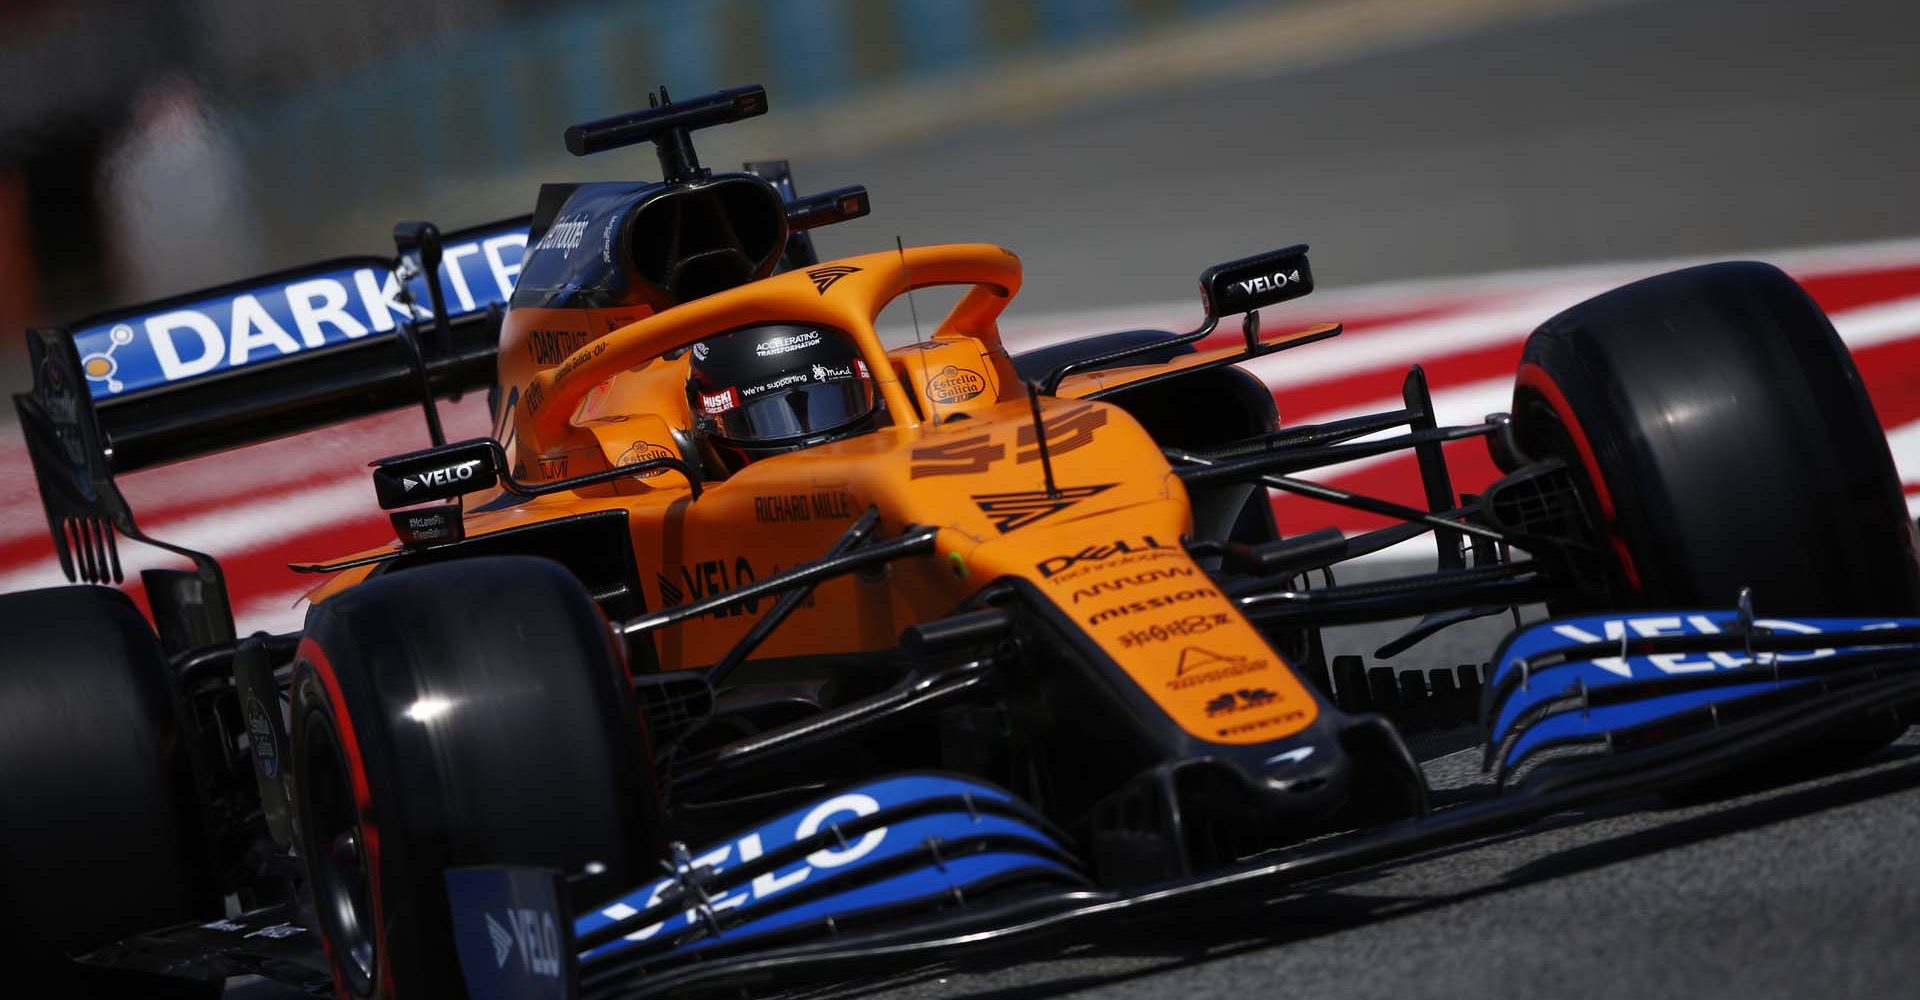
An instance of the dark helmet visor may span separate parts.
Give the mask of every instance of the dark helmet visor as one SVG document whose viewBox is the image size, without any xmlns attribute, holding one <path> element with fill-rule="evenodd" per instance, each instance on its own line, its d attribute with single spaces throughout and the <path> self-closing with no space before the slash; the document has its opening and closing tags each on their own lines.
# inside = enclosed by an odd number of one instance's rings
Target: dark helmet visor
<svg viewBox="0 0 1920 1000">
<path fill-rule="evenodd" d="M 737 389 L 714 396 L 702 395 L 701 400 L 718 437 L 741 442 L 763 442 L 804 437 L 831 431 L 867 417 L 875 409 L 871 383 L 863 378 L 845 378 L 821 382 L 806 382 L 770 389 L 753 397 L 741 398 Z"/>
</svg>

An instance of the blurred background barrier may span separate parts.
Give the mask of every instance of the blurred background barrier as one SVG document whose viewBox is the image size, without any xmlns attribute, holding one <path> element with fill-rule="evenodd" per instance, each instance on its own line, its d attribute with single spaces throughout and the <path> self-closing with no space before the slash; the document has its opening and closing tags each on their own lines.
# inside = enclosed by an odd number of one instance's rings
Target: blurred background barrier
<svg viewBox="0 0 1920 1000">
<path fill-rule="evenodd" d="M 566 123 L 625 110 L 660 83 L 686 95 L 747 81 L 768 83 L 784 123 L 810 108 L 944 76 L 977 74 L 1038 53 L 1057 56 L 1260 5 L 1244 0 L 665 0 L 546 2 L 527 0 L 337 0 L 279 3 L 251 0 L 24 1 L 0 4 L 0 281 L 9 291 L 0 324 L 10 328 L 99 302 L 160 295 L 307 254 L 377 247 L 384 219 L 427 214 L 457 223 L 524 211 L 539 176 L 620 175 L 620 168 L 568 163 L 557 140 Z M 869 141 L 951 120 L 951 109 L 930 108 L 861 125 Z"/>
<path fill-rule="evenodd" d="M 804 187 L 867 183 L 876 218 L 823 240 L 830 254 L 907 241 L 993 240 L 1019 249 L 1034 275 L 1019 310 L 1162 301 L 1188 293 L 1197 267 L 1278 244 L 1310 241 L 1326 287 L 1409 276 L 1909 235 L 1920 209 L 1919 3 L 1895 0 L 290 0 L 6 0 L 0 3 L 0 332 L 334 254 L 382 251 L 393 220 L 429 217 L 447 228 L 526 212 L 539 182 L 652 174 L 645 154 L 570 159 L 558 141 L 565 123 L 630 108 L 659 83 L 683 94 L 749 81 L 768 84 L 774 113 L 703 141 L 708 164 L 787 155 Z M 0 364 L 19 355 L 18 337 L 3 334 Z"/>
<path fill-rule="evenodd" d="M 326 255 L 378 250 L 393 219 L 429 217 L 451 226 L 525 212 L 539 180 L 631 176 L 636 162 L 615 156 L 575 162 L 563 153 L 558 138 L 566 123 L 626 110 L 659 83 L 685 95 L 748 81 L 768 84 L 776 114 L 703 144 L 710 165 L 776 153 L 809 163 L 967 136 L 1111 102 L 1158 101 L 1169 91 L 1222 80 L 1250 80 L 1453 32 L 1606 4 L 1603 0 L 457 0 L 65 0 L 14 0 L 0 5 L 0 329 L 11 330 Z M 991 178 L 946 192 L 957 199 L 996 193 Z M 18 355 L 9 335 L 0 358 Z"/>
</svg>

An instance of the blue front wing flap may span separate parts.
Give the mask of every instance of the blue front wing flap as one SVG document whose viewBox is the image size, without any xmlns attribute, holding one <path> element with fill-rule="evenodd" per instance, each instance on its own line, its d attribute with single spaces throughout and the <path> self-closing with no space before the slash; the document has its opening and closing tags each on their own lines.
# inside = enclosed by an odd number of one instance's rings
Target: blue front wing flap
<svg viewBox="0 0 1920 1000">
<path fill-rule="evenodd" d="M 779 935 L 831 934 L 876 919 L 963 905 L 982 894 L 1087 886 L 1078 863 L 1048 826 L 1008 793 L 984 783 L 946 774 L 904 774 L 855 785 L 696 852 L 677 849 L 661 877 L 577 918 L 568 919 L 559 891 L 540 898 L 539 887 L 552 885 L 553 875 L 512 868 L 462 868 L 447 873 L 461 962 L 475 996 L 571 996 L 581 976 L 592 979 L 670 965 L 708 950 L 764 941 Z M 557 946 L 572 959 L 556 978 L 541 978 L 529 960 L 543 955 L 537 934 L 534 949 L 516 948 L 523 926 L 545 930 L 550 916 L 567 924 Z M 545 913 L 533 899 L 549 899 Z"/>
<path fill-rule="evenodd" d="M 1920 658 L 1920 618 L 1745 618 L 1739 610 L 1690 611 L 1676 610 L 1555 619 L 1518 630 L 1500 647 L 1486 690 L 1487 761 L 1503 779 L 1548 750 L 1616 745 L 1629 736 L 1650 740 L 1712 726 L 1756 706 L 1770 706 L 1911 669 Z"/>
<path fill-rule="evenodd" d="M 1096 893 L 1059 835 L 1025 805 L 992 785 L 949 774 L 903 774 L 851 786 L 694 852 L 676 845 L 659 878 L 577 917 L 566 907 L 564 880 L 554 873 L 508 868 L 460 869 L 447 873 L 462 967 L 475 997 L 572 997 L 673 982 L 778 952 L 791 968 L 805 942 L 828 942 L 865 927 L 903 939 L 922 920 L 936 922 L 977 902 L 1051 907 L 1064 918 L 1113 906 L 1113 893 Z M 1838 698 L 1854 695 L 1853 705 L 1884 705 L 1877 692 L 1920 695 L 1920 618 L 1752 618 L 1732 609 L 1600 615 L 1551 620 L 1514 632 L 1498 651 L 1483 707 L 1489 726 L 1488 761 L 1503 782 L 1559 749 L 1609 761 L 1642 746 L 1679 747 L 1690 734 L 1714 734 L 1726 719 L 1737 723 L 1723 732 L 1744 746 L 1765 746 L 1769 726 L 1824 725 Z M 1582 800 L 1543 790 L 1506 808 L 1472 809 L 1387 831 L 1364 831 L 1302 851 L 1334 857 L 1349 849 L 1373 857 L 1382 843 L 1404 841 L 1408 849 L 1516 824 Z M 1151 898 L 1214 893 L 1253 874 L 1278 879 L 1301 866 L 1298 860 L 1207 878 Z M 941 939 L 944 948 L 992 936 L 970 933 Z M 1621 791 L 1594 786 L 1598 798 Z"/>
</svg>

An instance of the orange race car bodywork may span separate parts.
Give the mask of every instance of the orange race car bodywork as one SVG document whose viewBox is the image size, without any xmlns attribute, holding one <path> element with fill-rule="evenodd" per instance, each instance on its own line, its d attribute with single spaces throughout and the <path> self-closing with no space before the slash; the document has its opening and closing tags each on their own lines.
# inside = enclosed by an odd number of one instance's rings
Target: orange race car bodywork
<svg viewBox="0 0 1920 1000">
<path fill-rule="evenodd" d="M 1125 409 L 1074 396 L 1125 382 L 1125 369 L 1076 376 L 1039 402 L 1058 495 L 1047 495 L 1029 400 L 1000 342 L 995 320 L 1021 285 L 1019 258 L 995 245 L 954 245 L 869 254 L 758 281 L 591 335 L 593 324 L 614 322 L 590 310 L 514 310 L 503 325 L 500 372 L 504 382 L 501 436 L 523 470 L 545 479 L 573 476 L 672 451 L 692 426 L 685 392 L 686 362 L 662 357 L 705 337 L 761 321 L 817 323 L 851 332 L 874 374 L 891 426 L 752 464 L 694 497 L 684 476 L 672 470 L 522 501 L 503 493 L 472 495 L 465 519 L 468 538 L 592 512 L 625 510 L 638 574 L 651 606 L 704 597 L 817 557 L 869 506 L 879 510 L 883 534 L 911 525 L 940 527 L 935 557 L 894 564 L 883 576 L 828 580 L 755 655 L 760 660 L 885 651 L 908 625 L 947 616 L 994 580 L 1025 579 L 1112 658 L 1159 710 L 1194 739 L 1227 744 L 1257 744 L 1297 734 L 1319 715 L 1319 705 L 1283 660 L 1179 544 L 1193 529 L 1187 494 L 1153 439 Z M 658 667 L 671 670 L 710 665 L 743 636 L 767 602 L 755 601 L 663 629 L 653 637 Z M 958 284 L 970 289 L 928 341 L 887 351 L 873 327 L 880 310 L 911 287 Z M 321 602 L 374 572 L 372 565 L 344 571 L 311 595 Z M 556 332 L 581 346 L 563 357 L 541 352 Z M 1329 332 L 1321 326 L 1266 339 L 1272 343 Z"/>
</svg>

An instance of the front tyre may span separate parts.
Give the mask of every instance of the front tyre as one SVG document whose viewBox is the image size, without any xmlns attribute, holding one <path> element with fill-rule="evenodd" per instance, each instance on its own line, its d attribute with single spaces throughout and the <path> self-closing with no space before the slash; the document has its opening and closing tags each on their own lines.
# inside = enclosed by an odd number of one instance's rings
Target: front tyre
<svg viewBox="0 0 1920 1000">
<path fill-rule="evenodd" d="M 656 808 L 644 744 L 623 664 L 604 619 L 577 580 L 555 562 L 514 557 L 465 560 L 377 577 L 316 607 L 297 655 L 292 679 L 294 804 L 323 939 L 343 998 L 439 996 L 461 981 L 443 875 L 448 867 L 482 864 L 532 865 L 588 874 L 573 884 L 576 899 L 587 904 L 630 885 L 635 859 L 650 855 Z"/>
<path fill-rule="evenodd" d="M 1738 262 L 1694 267 L 1635 282 L 1577 305 L 1544 323 L 1527 341 L 1516 386 L 1514 416 L 1523 451 L 1559 457 L 1578 473 L 1610 566 L 1609 594 L 1591 595 L 1586 603 L 1611 607 L 1727 607 L 1750 585 L 1758 610 L 1768 615 L 1905 615 L 1920 612 L 1920 564 L 1916 564 L 1913 528 L 1883 432 L 1847 349 L 1822 311 L 1791 278 L 1769 264 Z"/>
</svg>

